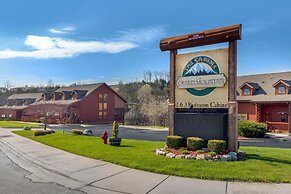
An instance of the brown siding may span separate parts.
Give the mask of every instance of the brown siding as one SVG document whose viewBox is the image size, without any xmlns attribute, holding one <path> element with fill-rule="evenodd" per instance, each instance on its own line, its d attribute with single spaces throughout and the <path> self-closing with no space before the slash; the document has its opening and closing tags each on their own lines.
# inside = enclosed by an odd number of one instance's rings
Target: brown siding
<svg viewBox="0 0 291 194">
<path fill-rule="evenodd" d="M 255 105 L 251 103 L 247 102 L 239 102 L 238 105 L 238 114 L 247 114 L 248 121 L 249 120 L 256 121 L 257 118 L 256 113 Z"/>
<path fill-rule="evenodd" d="M 280 122 L 281 120 L 281 118 L 280 113 L 284 112 L 286 114 L 286 118 L 288 118 L 288 104 L 268 104 L 264 105 L 264 111 L 265 115 L 267 112 L 270 116 L 271 114 L 271 121 L 274 122 Z"/>
<path fill-rule="evenodd" d="M 116 94 L 111 90 L 104 84 L 103 84 L 90 94 L 81 101 L 80 106 L 81 120 L 85 123 L 110 123 L 114 121 L 114 117 L 115 99 Z M 107 118 L 105 119 L 101 119 L 100 121 L 98 114 L 99 110 L 98 108 L 99 98 L 99 94 L 106 94 L 108 95 L 107 106 Z"/>
</svg>

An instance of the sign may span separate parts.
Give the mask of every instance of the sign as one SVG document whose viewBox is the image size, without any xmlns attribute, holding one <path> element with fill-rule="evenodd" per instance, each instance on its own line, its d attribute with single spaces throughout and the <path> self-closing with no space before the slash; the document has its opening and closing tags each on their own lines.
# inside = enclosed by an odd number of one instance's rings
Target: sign
<svg viewBox="0 0 291 194">
<path fill-rule="evenodd" d="M 205 51 L 183 54 L 178 54 L 176 57 L 176 75 L 175 98 L 176 99 L 175 108 L 188 108 L 192 105 L 193 108 L 228 108 L 228 86 L 227 81 L 228 77 L 228 49 L 218 49 L 214 50 Z"/>
</svg>

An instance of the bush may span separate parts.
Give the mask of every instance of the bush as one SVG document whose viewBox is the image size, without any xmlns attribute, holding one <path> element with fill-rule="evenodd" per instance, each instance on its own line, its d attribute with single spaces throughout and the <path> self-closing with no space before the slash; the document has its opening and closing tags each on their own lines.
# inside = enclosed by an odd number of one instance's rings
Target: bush
<svg viewBox="0 0 291 194">
<path fill-rule="evenodd" d="M 215 153 L 217 152 L 209 152 L 208 155 L 212 157 L 218 154 Z"/>
<path fill-rule="evenodd" d="M 41 136 L 54 133 L 56 132 L 53 130 L 35 130 L 34 132 L 34 136 Z"/>
<path fill-rule="evenodd" d="M 56 132 L 53 130 L 45 130 L 46 132 L 46 134 L 51 134 Z"/>
<path fill-rule="evenodd" d="M 203 146 L 203 144 L 204 140 L 200 138 L 196 137 L 188 137 L 187 140 L 187 149 L 190 150 L 197 151 L 195 150 L 200 150 Z"/>
<path fill-rule="evenodd" d="M 262 123 L 250 121 L 244 120 L 243 121 L 239 121 L 238 128 L 238 132 L 240 136 L 248 137 L 253 138 L 260 138 L 264 137 L 265 133 L 267 132 L 266 125 Z"/>
<path fill-rule="evenodd" d="M 113 122 L 112 131 L 112 137 L 117 138 L 118 138 L 119 131 L 118 128 L 119 126 L 117 122 L 115 121 Z"/>
<path fill-rule="evenodd" d="M 195 152 L 200 153 L 204 153 L 204 151 L 202 150 L 198 150 Z"/>
<path fill-rule="evenodd" d="M 22 129 L 27 130 L 31 130 L 31 127 L 26 126 Z"/>
<path fill-rule="evenodd" d="M 166 143 L 169 148 L 173 148 L 178 149 L 178 148 L 183 146 L 183 137 L 179 136 L 167 136 L 166 141 Z"/>
<path fill-rule="evenodd" d="M 78 135 L 83 135 L 83 131 L 82 130 L 78 130 L 74 129 L 73 131 L 72 129 L 72 133 Z"/>
<path fill-rule="evenodd" d="M 34 132 L 34 136 L 40 136 L 48 134 L 45 132 L 47 131 L 41 130 L 35 130 Z"/>
<path fill-rule="evenodd" d="M 222 140 L 209 140 L 207 146 L 210 152 L 213 152 L 220 153 L 224 151 L 225 151 L 226 147 L 226 142 Z"/>
<path fill-rule="evenodd" d="M 181 150 L 181 154 L 185 154 L 185 155 L 190 153 L 186 150 Z"/>
</svg>

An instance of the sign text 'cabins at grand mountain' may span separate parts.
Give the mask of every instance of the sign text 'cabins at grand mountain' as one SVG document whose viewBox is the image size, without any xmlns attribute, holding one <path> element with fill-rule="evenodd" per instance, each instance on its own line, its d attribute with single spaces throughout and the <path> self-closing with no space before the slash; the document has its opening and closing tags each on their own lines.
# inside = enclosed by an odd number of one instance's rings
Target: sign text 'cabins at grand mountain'
<svg viewBox="0 0 291 194">
<path fill-rule="evenodd" d="M 66 87 L 62 87 L 53 92 L 18 94 L 14 94 L 9 97 L 6 104 L 0 107 L 0 118 L 3 119 L 18 120 L 33 122 L 38 122 L 46 113 L 49 117 L 49 123 L 104 123 L 112 123 L 113 121 L 124 122 L 124 112 L 126 105 L 126 100 L 121 97 L 118 93 L 105 83 L 96 83 L 98 84 L 73 85 Z"/>
</svg>

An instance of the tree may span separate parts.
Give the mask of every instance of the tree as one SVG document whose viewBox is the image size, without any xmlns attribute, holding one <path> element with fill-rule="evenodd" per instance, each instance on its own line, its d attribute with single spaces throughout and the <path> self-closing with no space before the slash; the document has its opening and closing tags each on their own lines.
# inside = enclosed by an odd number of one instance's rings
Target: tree
<svg viewBox="0 0 291 194">
<path fill-rule="evenodd" d="M 5 81 L 3 85 L 4 91 L 5 107 L 4 105 L 5 109 L 5 119 L 9 121 L 10 119 L 10 115 L 12 107 L 11 107 L 13 104 L 13 102 L 7 98 L 10 96 L 10 91 L 12 86 L 11 82 L 7 80 L 8 81 Z"/>
</svg>

